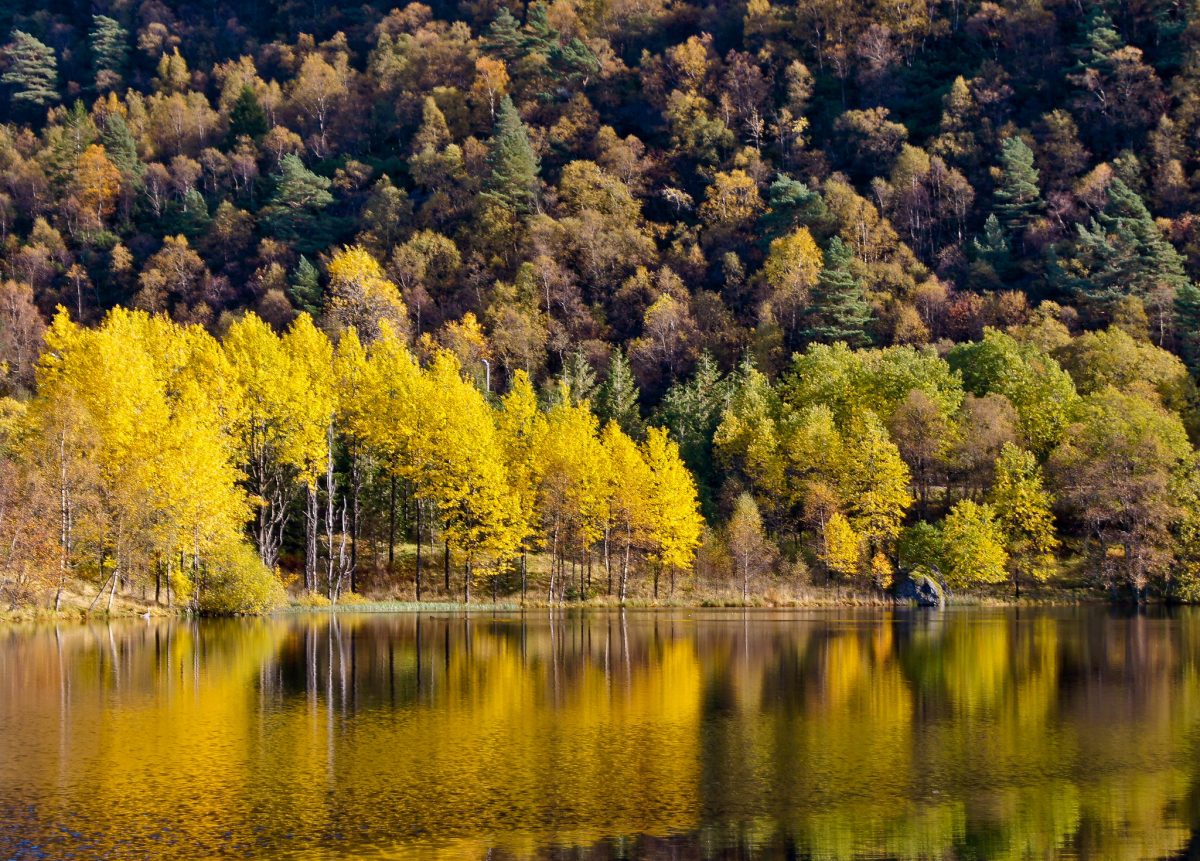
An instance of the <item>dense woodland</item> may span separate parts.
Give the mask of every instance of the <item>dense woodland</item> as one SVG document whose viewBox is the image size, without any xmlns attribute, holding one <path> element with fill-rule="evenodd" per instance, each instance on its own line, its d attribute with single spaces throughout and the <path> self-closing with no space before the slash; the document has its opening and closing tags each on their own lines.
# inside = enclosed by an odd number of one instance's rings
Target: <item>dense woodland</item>
<svg viewBox="0 0 1200 861">
<path fill-rule="evenodd" d="M 0 9 L 0 86 L 0 584 L 7 602 L 50 600 L 73 579 L 213 610 L 264 607 L 279 596 L 279 573 L 312 593 L 536 593 L 547 600 L 670 595 L 699 587 L 741 594 L 832 583 L 884 590 L 915 570 L 955 587 L 1064 579 L 1139 597 L 1200 598 L 1200 396 L 1200 218 L 1200 7 L 1167 2 L 829 0 L 706 4 L 684 0 L 471 0 L 408 4 L 14 0 Z"/>
</svg>

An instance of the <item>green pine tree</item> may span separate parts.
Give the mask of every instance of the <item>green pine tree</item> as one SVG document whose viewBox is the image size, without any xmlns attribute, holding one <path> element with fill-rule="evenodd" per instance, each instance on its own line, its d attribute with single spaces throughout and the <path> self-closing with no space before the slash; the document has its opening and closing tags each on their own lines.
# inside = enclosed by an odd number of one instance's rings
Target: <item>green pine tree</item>
<svg viewBox="0 0 1200 861">
<path fill-rule="evenodd" d="M 870 343 L 870 338 L 866 331 L 872 317 L 871 308 L 864 295 L 861 284 L 851 271 L 852 252 L 839 237 L 834 236 L 824 254 L 824 267 L 812 292 L 812 303 L 808 311 L 809 326 L 804 333 L 805 339 L 827 343 L 842 341 L 853 347 L 861 347 Z"/>
<path fill-rule="evenodd" d="M 114 112 L 106 115 L 101 133 L 101 141 L 108 157 L 119 170 L 127 177 L 138 177 L 143 171 L 143 166 L 138 157 L 136 142 L 124 118 L 119 114 Z"/>
<path fill-rule="evenodd" d="M 1000 288 L 1013 277 L 1013 260 L 1009 240 L 995 213 L 991 213 L 985 221 L 983 234 L 971 241 L 970 249 L 973 260 L 970 277 L 971 285 L 976 289 L 995 290 Z"/>
<path fill-rule="evenodd" d="M 80 155 L 99 138 L 99 131 L 90 113 L 81 100 L 77 99 L 66 109 L 58 112 L 57 121 L 47 130 L 46 139 L 47 146 L 42 155 L 43 166 L 57 187 L 64 187 L 73 177 Z"/>
<path fill-rule="evenodd" d="M 211 221 L 206 201 L 198 189 L 192 188 L 187 191 L 181 200 L 172 203 L 163 217 L 162 228 L 168 235 L 181 234 L 193 239 L 203 234 L 208 228 Z"/>
<path fill-rule="evenodd" d="M 1118 302 L 1128 296 L 1144 299 L 1165 288 L 1177 296 L 1189 286 L 1181 256 L 1164 236 L 1139 195 L 1115 177 L 1107 190 L 1107 205 L 1087 226 L 1077 225 L 1075 256 L 1085 274 L 1075 277 L 1073 285 L 1084 298 L 1107 313 Z"/>
<path fill-rule="evenodd" d="M 483 41 L 487 52 L 504 60 L 510 65 L 525 55 L 524 40 L 519 23 L 507 6 L 502 6 L 496 17 L 489 26 Z"/>
<path fill-rule="evenodd" d="M 1084 43 L 1076 48 L 1076 52 L 1081 56 L 1076 70 L 1088 68 L 1106 68 L 1111 65 L 1111 55 L 1124 46 L 1124 41 L 1108 13 L 1101 4 L 1091 6 L 1084 29 Z"/>
<path fill-rule="evenodd" d="M 1175 323 L 1179 351 L 1190 369 L 1196 374 L 1200 373 L 1200 289 L 1194 283 L 1188 282 L 1177 294 L 1175 300 Z"/>
<path fill-rule="evenodd" d="M 602 422 L 615 421 L 628 436 L 637 439 L 642 436 L 645 429 L 639 406 L 639 390 L 628 359 L 622 350 L 615 350 L 611 358 L 606 379 L 597 392 L 596 411 Z"/>
<path fill-rule="evenodd" d="M 103 15 L 94 15 L 92 19 L 92 27 L 89 33 L 89 42 L 95 79 L 95 86 L 98 91 L 117 90 L 123 84 L 128 52 L 128 32 L 116 19 Z"/>
<path fill-rule="evenodd" d="M 261 210 L 261 220 L 268 230 L 277 238 L 293 240 L 300 251 L 314 251 L 329 245 L 328 226 L 321 222 L 322 211 L 334 200 L 330 191 L 331 181 L 308 170 L 296 154 L 287 154 L 281 160 L 279 173 L 274 177 L 275 187 L 270 202 Z"/>
<path fill-rule="evenodd" d="M 315 317 L 320 313 L 323 301 L 319 275 L 317 268 L 310 262 L 306 256 L 301 255 L 297 265 L 291 274 L 290 282 L 288 291 L 291 298 L 297 307 Z"/>
<path fill-rule="evenodd" d="M 820 194 L 802 182 L 780 172 L 768 191 L 768 207 L 761 219 L 763 241 L 768 244 L 770 240 L 790 233 L 800 226 L 811 226 L 827 216 L 827 208 Z"/>
<path fill-rule="evenodd" d="M 0 82 L 11 88 L 11 97 L 14 105 L 39 109 L 50 103 L 59 101 L 57 65 L 57 60 L 53 50 L 33 36 L 23 31 L 14 30 L 12 40 L 3 48 L 10 67 L 0 76 Z"/>
<path fill-rule="evenodd" d="M 230 110 L 228 140 L 232 146 L 242 136 L 248 137 L 257 142 L 269 131 L 268 117 L 252 87 L 244 85 Z"/>
<path fill-rule="evenodd" d="M 597 386 L 595 373 L 583 350 L 579 349 L 567 359 L 559 379 L 568 386 L 571 403 L 577 406 L 585 402 L 593 402 L 597 391 Z"/>
<path fill-rule="evenodd" d="M 1013 136 L 1004 140 L 1001 149 L 1001 177 L 994 194 L 996 199 L 995 213 L 1010 238 L 1021 242 L 1025 230 L 1035 214 L 1040 211 L 1043 205 L 1039 185 L 1039 172 L 1034 166 L 1034 154 L 1021 138 Z"/>
<path fill-rule="evenodd" d="M 655 422 L 666 427 L 680 447 L 680 454 L 696 478 L 698 492 L 703 510 L 710 519 L 716 512 L 716 492 L 723 478 L 713 456 L 713 438 L 732 394 L 734 383 L 729 377 L 723 374 L 711 354 L 706 352 L 701 355 L 691 379 L 677 382 L 668 390 L 656 414 Z"/>
<path fill-rule="evenodd" d="M 529 214 L 535 208 L 539 183 L 540 162 L 529 138 L 528 132 L 509 96 L 505 96 L 498 109 L 489 158 L 491 173 L 483 195 L 487 200 L 522 215 Z"/>
</svg>

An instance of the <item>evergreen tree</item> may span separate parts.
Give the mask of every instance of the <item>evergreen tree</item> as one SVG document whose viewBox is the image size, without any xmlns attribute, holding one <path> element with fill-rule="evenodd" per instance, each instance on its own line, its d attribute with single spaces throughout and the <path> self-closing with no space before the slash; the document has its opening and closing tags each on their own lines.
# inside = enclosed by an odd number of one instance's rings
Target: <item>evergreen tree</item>
<svg viewBox="0 0 1200 861">
<path fill-rule="evenodd" d="M 488 54 L 499 57 L 510 65 L 521 58 L 525 54 L 524 42 L 519 23 L 507 6 L 503 6 L 489 27 L 483 41 Z"/>
<path fill-rule="evenodd" d="M 1180 255 L 1164 236 L 1139 195 L 1121 180 L 1114 178 L 1107 189 L 1107 206 L 1086 226 L 1077 224 L 1076 257 L 1085 274 L 1074 279 L 1074 286 L 1086 299 L 1108 312 L 1121 299 L 1130 295 L 1143 300 L 1165 289 L 1175 298 L 1189 286 Z"/>
<path fill-rule="evenodd" d="M 70 107 L 56 112 L 56 121 L 47 136 L 48 147 L 42 154 L 43 165 L 55 183 L 64 183 L 70 180 L 77 169 L 78 160 L 88 146 L 96 142 L 99 132 L 87 108 L 77 99 Z"/>
<path fill-rule="evenodd" d="M 826 217 L 827 208 L 820 194 L 801 182 L 781 173 L 771 185 L 768 191 L 768 208 L 761 220 L 763 238 L 765 242 L 793 232 L 797 227 L 813 225 Z"/>
<path fill-rule="evenodd" d="M 712 355 L 706 352 L 701 355 L 691 379 L 675 383 L 667 392 L 658 411 L 656 422 L 666 426 L 680 446 L 681 455 L 695 475 L 703 509 L 710 516 L 715 512 L 715 493 L 720 481 L 720 475 L 713 456 L 713 439 L 734 388 L 734 381 L 722 374 Z"/>
<path fill-rule="evenodd" d="M 322 294 L 318 271 L 305 255 L 301 255 L 297 264 L 292 273 L 288 293 L 297 307 L 315 317 L 319 314 L 322 306 Z"/>
<path fill-rule="evenodd" d="M 528 132 L 510 97 L 506 95 L 499 105 L 489 158 L 491 173 L 483 196 L 491 202 L 523 215 L 531 213 L 536 204 L 540 164 L 529 138 Z"/>
<path fill-rule="evenodd" d="M 275 177 L 275 189 L 270 201 L 261 212 L 262 222 L 275 237 L 292 240 L 301 251 L 311 251 L 326 247 L 329 243 L 326 225 L 321 224 L 322 211 L 334 200 L 330 192 L 331 181 L 308 170 L 296 154 L 287 154 L 280 161 L 280 171 Z"/>
<path fill-rule="evenodd" d="M 995 213 L 1010 238 L 1022 240 L 1025 229 L 1034 215 L 1043 207 L 1039 185 L 1039 174 L 1034 165 L 1033 152 L 1020 137 L 1013 136 L 1004 140 L 1001 147 L 1001 160 L 1000 179 L 995 192 L 996 203 Z"/>
<path fill-rule="evenodd" d="M 985 221 L 983 234 L 972 241 L 970 250 L 974 260 L 971 275 L 972 287 L 993 290 L 1000 288 L 1012 275 L 1013 263 L 1010 243 L 995 213 L 990 213 Z"/>
<path fill-rule="evenodd" d="M 604 422 L 615 421 L 626 434 L 635 439 L 640 438 L 645 430 L 638 402 L 639 390 L 628 359 L 623 351 L 615 350 L 610 361 L 607 377 L 597 392 L 596 407 L 597 416 Z"/>
<path fill-rule="evenodd" d="M 53 50 L 30 34 L 20 30 L 13 30 L 13 40 L 3 49 L 10 66 L 0 77 L 0 82 L 12 89 L 11 98 L 15 105 L 40 108 L 50 103 L 59 101 L 57 63 Z"/>
<path fill-rule="evenodd" d="M 128 47 L 128 33 L 116 19 L 103 15 L 94 15 L 92 28 L 89 33 L 89 38 L 96 89 L 102 91 L 119 89 L 122 84 L 127 61 Z"/>
<path fill-rule="evenodd" d="M 852 252 L 839 237 L 834 237 L 824 253 L 825 265 L 812 292 L 812 304 L 808 311 L 809 325 L 804 334 L 805 339 L 829 343 L 843 341 L 853 347 L 865 346 L 871 341 L 866 331 L 871 318 L 871 308 L 864 295 L 861 284 L 851 271 Z"/>
<path fill-rule="evenodd" d="M 257 142 L 269 131 L 268 117 L 252 87 L 245 85 L 240 92 L 230 111 L 228 140 L 231 146 L 243 135 Z"/>
<path fill-rule="evenodd" d="M 1178 333 L 1178 348 L 1190 370 L 1195 374 L 1200 373 L 1200 289 L 1194 283 L 1188 282 L 1176 295 L 1174 308 L 1176 329 Z"/>
<path fill-rule="evenodd" d="M 595 397 L 597 390 L 595 373 L 583 350 L 580 349 L 571 354 L 564 365 L 560 380 L 567 388 L 570 398 L 570 405 L 577 407 L 585 402 L 591 402 Z"/>
<path fill-rule="evenodd" d="M 108 157 L 126 177 L 136 177 L 142 173 L 143 166 L 138 157 L 136 142 L 124 118 L 118 112 L 106 115 L 101 133 L 101 141 Z"/>
<path fill-rule="evenodd" d="M 193 239 L 203 234 L 208 228 L 211 221 L 206 202 L 198 189 L 193 188 L 188 190 L 180 200 L 172 204 L 162 219 L 162 226 L 168 234 L 181 234 Z"/>
<path fill-rule="evenodd" d="M 1080 59 L 1075 71 L 1083 71 L 1089 68 L 1097 69 L 1106 68 L 1111 64 L 1110 56 L 1124 46 L 1124 41 L 1115 27 L 1111 17 L 1102 5 L 1095 5 L 1090 9 L 1084 30 L 1084 42 L 1074 48 Z"/>
</svg>

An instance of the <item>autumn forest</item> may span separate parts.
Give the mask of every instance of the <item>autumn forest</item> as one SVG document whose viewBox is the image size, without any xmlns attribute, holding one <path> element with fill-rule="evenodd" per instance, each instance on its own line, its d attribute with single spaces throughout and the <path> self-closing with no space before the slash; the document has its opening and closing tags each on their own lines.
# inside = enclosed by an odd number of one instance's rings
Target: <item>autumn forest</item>
<svg viewBox="0 0 1200 861">
<path fill-rule="evenodd" d="M 1068 592 L 1134 600 L 1200 601 L 1200 5 L 1152 0 L 747 0 L 444 0 L 335 4 L 248 0 L 10 0 L 0 17 L 0 607 L 111 609 L 118 597 L 209 613 L 262 612 L 292 599 L 313 604 L 379 599 L 472 602 L 778 602 L 846 596 L 879 601 L 907 586 L 1010 597 Z"/>
</svg>

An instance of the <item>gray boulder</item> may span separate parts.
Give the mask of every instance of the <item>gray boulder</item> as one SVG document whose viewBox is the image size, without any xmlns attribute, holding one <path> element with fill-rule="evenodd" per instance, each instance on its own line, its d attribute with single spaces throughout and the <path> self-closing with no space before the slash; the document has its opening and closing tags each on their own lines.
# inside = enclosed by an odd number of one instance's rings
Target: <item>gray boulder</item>
<svg viewBox="0 0 1200 861">
<path fill-rule="evenodd" d="M 923 607 L 944 608 L 946 599 L 944 591 L 937 581 L 928 573 L 917 570 L 910 573 L 908 577 L 897 586 L 896 595 L 899 600 L 914 603 L 918 606 Z"/>
</svg>

